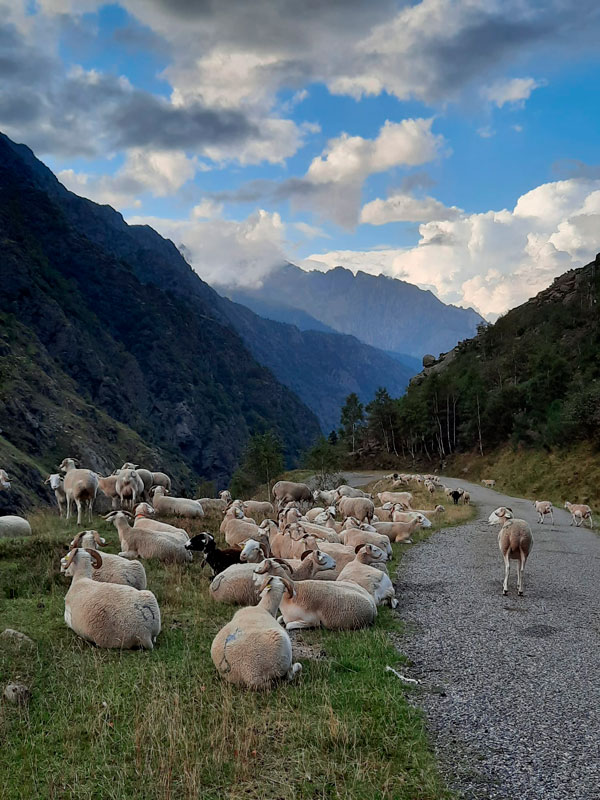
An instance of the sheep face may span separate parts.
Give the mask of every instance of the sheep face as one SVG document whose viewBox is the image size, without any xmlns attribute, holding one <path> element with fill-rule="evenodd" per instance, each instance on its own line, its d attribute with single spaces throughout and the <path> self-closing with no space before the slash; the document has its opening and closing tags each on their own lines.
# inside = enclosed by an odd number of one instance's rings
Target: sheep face
<svg viewBox="0 0 600 800">
<path fill-rule="evenodd" d="M 136 516 L 143 516 L 148 517 L 152 516 L 156 514 L 154 507 L 148 503 L 140 503 L 136 506 L 135 511 Z"/>
<path fill-rule="evenodd" d="M 301 560 L 310 557 L 318 564 L 321 570 L 325 570 L 334 569 L 336 566 L 336 562 L 332 556 L 319 550 L 307 550 L 301 555 Z"/>
<path fill-rule="evenodd" d="M 431 522 L 426 516 L 422 514 L 418 514 L 416 517 L 422 528 L 428 528 L 432 527 L 432 523 Z"/>
<path fill-rule="evenodd" d="M 186 550 L 202 552 L 207 552 L 210 550 L 215 548 L 215 541 L 214 537 L 207 533 L 201 533 L 189 539 L 185 546 Z"/>
</svg>

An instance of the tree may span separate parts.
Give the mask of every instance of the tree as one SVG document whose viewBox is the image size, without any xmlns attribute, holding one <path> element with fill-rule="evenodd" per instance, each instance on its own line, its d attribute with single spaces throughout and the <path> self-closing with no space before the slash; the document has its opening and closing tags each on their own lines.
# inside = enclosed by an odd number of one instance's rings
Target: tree
<svg viewBox="0 0 600 800">
<path fill-rule="evenodd" d="M 396 444 L 396 434 L 399 424 L 399 405 L 397 400 L 392 399 L 386 388 L 380 387 L 376 392 L 373 401 L 367 405 L 368 423 L 371 431 L 375 437 L 386 449 L 388 453 L 394 452 L 397 457 L 398 454 Z"/>
<path fill-rule="evenodd" d="M 328 442 L 332 445 L 334 446 L 338 444 L 338 435 L 335 430 L 332 430 L 329 434 L 328 438 Z"/>
<path fill-rule="evenodd" d="M 328 477 L 340 468 L 340 457 L 338 449 L 328 441 L 325 437 L 321 436 L 313 447 L 308 450 L 303 459 L 303 465 L 308 469 L 314 470 L 317 474 L 319 478 L 319 485 L 325 487 Z"/>
<path fill-rule="evenodd" d="M 255 488 L 262 483 L 266 483 L 269 497 L 271 492 L 271 481 L 273 477 L 282 472 L 284 464 L 281 442 L 273 432 L 269 431 L 263 434 L 255 434 L 248 440 L 241 463 L 232 478 L 231 487 L 232 494 L 239 496 Z"/>
<path fill-rule="evenodd" d="M 357 429 L 364 419 L 364 407 L 355 392 L 347 396 L 344 406 L 341 408 L 341 423 L 344 436 L 351 441 L 351 451 L 355 452 L 356 435 Z"/>
</svg>

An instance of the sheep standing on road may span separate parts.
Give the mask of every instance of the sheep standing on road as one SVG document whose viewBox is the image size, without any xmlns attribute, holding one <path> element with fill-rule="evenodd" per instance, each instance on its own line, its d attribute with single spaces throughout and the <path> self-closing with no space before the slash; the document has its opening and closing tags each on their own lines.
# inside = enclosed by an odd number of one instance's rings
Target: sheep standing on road
<svg viewBox="0 0 600 800">
<path fill-rule="evenodd" d="M 553 511 L 553 504 L 549 501 L 534 501 L 533 505 L 538 515 L 537 521 L 540 525 L 544 523 L 544 516 L 549 515 L 551 520 L 551 524 L 554 524 Z"/>
<path fill-rule="evenodd" d="M 590 523 L 590 528 L 594 528 L 592 515 L 592 511 L 589 505 L 581 504 L 572 504 L 566 500 L 564 506 L 571 514 L 572 518 L 571 525 L 575 524 L 576 527 L 581 526 L 584 520 L 588 519 Z"/>
<path fill-rule="evenodd" d="M 58 469 L 65 473 L 64 482 L 64 489 L 66 497 L 66 519 L 70 519 L 71 504 L 75 503 L 77 510 L 77 524 L 81 525 L 83 512 L 87 505 L 88 517 L 91 522 L 93 506 L 99 486 L 97 474 L 88 469 L 77 468 L 75 460 L 71 458 L 65 458 Z"/>
<path fill-rule="evenodd" d="M 504 560 L 505 568 L 503 587 L 503 594 L 507 596 L 510 567 L 510 559 L 517 560 L 517 586 L 519 595 L 523 596 L 523 575 L 525 564 L 533 546 L 533 540 L 531 528 L 525 520 L 513 518 L 510 510 L 504 507 L 500 507 L 493 512 L 493 516 L 503 525 L 498 535 L 498 545 Z"/>
</svg>

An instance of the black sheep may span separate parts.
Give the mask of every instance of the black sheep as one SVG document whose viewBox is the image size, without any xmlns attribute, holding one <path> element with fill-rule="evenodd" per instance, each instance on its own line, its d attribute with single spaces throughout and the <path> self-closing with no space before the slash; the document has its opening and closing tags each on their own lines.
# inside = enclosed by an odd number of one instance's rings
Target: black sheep
<svg viewBox="0 0 600 800">
<path fill-rule="evenodd" d="M 459 500 L 463 493 L 455 490 L 450 493 L 455 505 L 457 505 Z"/>
<path fill-rule="evenodd" d="M 187 550 L 201 552 L 204 554 L 204 561 L 208 563 L 212 570 L 212 578 L 233 564 L 240 563 L 240 550 L 229 548 L 222 550 L 217 548 L 214 537 L 207 533 L 202 533 L 193 537 L 186 543 L 185 547 Z"/>
</svg>

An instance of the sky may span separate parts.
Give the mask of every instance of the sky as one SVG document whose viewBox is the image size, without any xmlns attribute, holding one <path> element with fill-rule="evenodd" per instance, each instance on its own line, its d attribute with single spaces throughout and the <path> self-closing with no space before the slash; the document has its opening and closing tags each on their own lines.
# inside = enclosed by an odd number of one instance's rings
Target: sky
<svg viewBox="0 0 600 800">
<path fill-rule="evenodd" d="M 396 277 L 433 291 L 442 301 L 474 308 L 490 320 L 535 294 L 568 269 L 586 264 L 600 249 L 600 5 L 594 0 L 424 0 L 410 3 L 375 0 L 131 0 L 110 4 L 91 0 L 0 0 L 0 130 L 31 147 L 69 189 L 120 211 L 128 222 L 149 224 L 174 241 L 201 277 L 215 286 L 259 286 L 276 266 L 288 260 L 306 269 L 346 268 Z"/>
</svg>

